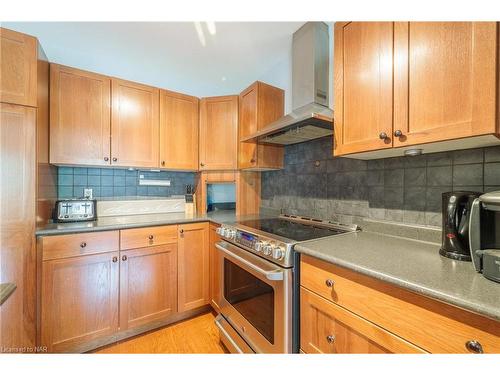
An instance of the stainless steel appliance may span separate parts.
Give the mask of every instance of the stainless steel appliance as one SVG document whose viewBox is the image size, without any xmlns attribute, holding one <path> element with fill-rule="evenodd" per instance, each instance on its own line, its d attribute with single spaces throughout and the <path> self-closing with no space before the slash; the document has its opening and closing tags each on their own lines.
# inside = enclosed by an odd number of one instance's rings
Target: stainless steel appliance
<svg viewBox="0 0 500 375">
<path fill-rule="evenodd" d="M 470 254 L 472 258 L 473 264 L 477 272 L 482 272 L 483 276 L 493 281 L 500 282 L 500 191 L 485 193 L 473 201 L 469 226 L 469 234 Z"/>
<path fill-rule="evenodd" d="M 328 27 L 324 22 L 307 22 L 293 34 L 292 47 L 292 102 L 293 110 L 285 116 L 269 124 L 263 129 L 243 139 L 243 141 L 257 141 L 261 143 L 281 144 L 282 145 L 298 143 L 333 134 L 333 111 L 329 107 L 329 51 L 330 45 Z"/>
<path fill-rule="evenodd" d="M 294 319 L 298 313 L 298 270 L 296 256 L 293 249 L 297 243 L 322 237 L 341 234 L 358 230 L 357 226 L 349 226 L 337 223 L 281 214 L 281 217 L 239 221 L 235 223 L 222 225 L 218 230 L 223 240 L 216 244 L 221 260 L 220 264 L 222 277 L 219 306 L 222 314 L 217 318 L 216 323 L 221 333 L 221 339 L 230 351 L 240 353 L 251 351 L 258 353 L 292 353 L 298 351 L 298 319 Z M 244 343 L 243 347 L 237 343 Z"/>
<path fill-rule="evenodd" d="M 54 222 L 71 222 L 88 221 L 92 221 L 97 219 L 97 200 L 81 199 L 74 199 L 72 200 L 58 200 L 55 204 L 54 215 Z"/>
</svg>

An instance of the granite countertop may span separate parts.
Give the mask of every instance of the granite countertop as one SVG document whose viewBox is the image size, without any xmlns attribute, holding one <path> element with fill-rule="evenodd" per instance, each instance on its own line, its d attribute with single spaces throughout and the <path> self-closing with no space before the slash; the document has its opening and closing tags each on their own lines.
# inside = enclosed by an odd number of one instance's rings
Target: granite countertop
<svg viewBox="0 0 500 375">
<path fill-rule="evenodd" d="M 378 233 L 361 231 L 304 242 L 294 247 L 297 251 L 352 270 L 402 287 L 423 295 L 496 319 L 500 321 L 500 283 L 496 283 L 485 278 L 474 270 L 471 262 L 456 261 L 440 256 L 438 252 L 439 244 L 407 239 Z"/>
<path fill-rule="evenodd" d="M 222 210 L 199 215 L 182 213 L 148 214 L 137 215 L 117 216 L 102 217 L 95 221 L 89 222 L 63 223 L 51 223 L 36 228 L 36 236 L 40 236 L 64 234 L 103 231 L 162 225 L 187 223 L 209 221 L 220 224 L 224 222 L 230 222 L 236 219 L 235 210 L 222 211 Z"/>
<path fill-rule="evenodd" d="M 17 286 L 13 283 L 3 283 L 1 284 L 0 285 L 0 306 L 8 299 L 15 290 Z"/>
</svg>

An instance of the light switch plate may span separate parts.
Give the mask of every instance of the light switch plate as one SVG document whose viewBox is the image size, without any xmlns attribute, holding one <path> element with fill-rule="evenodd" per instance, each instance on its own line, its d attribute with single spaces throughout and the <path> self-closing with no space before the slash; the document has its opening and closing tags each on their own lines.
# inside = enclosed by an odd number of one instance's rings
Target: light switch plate
<svg viewBox="0 0 500 375">
<path fill-rule="evenodd" d="M 93 199 L 93 189 L 89 188 L 84 188 L 84 197 L 89 199 Z"/>
</svg>

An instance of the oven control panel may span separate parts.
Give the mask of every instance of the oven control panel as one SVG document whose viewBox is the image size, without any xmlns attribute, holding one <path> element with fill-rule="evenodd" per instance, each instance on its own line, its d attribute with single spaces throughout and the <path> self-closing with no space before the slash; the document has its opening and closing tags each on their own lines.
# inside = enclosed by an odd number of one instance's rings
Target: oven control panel
<svg viewBox="0 0 500 375">
<path fill-rule="evenodd" d="M 257 235 L 224 225 L 216 229 L 217 233 L 226 240 L 234 243 L 264 258 L 266 258 L 278 264 L 287 265 L 292 261 L 291 256 L 291 246 L 279 241 L 260 237 Z"/>
</svg>

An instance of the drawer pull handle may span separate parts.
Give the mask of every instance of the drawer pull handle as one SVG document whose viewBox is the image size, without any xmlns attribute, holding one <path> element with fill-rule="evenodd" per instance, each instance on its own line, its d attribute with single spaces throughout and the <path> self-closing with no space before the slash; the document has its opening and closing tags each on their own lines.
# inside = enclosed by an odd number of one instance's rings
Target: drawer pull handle
<svg viewBox="0 0 500 375">
<path fill-rule="evenodd" d="M 327 342 L 330 344 L 334 343 L 336 337 L 334 336 L 336 335 L 328 335 L 326 338 Z"/>
<path fill-rule="evenodd" d="M 148 237 L 151 242 L 154 238 L 154 236 L 153 235 L 149 235 Z"/>
<path fill-rule="evenodd" d="M 82 242 L 80 245 L 81 248 L 85 248 L 87 245 L 87 243 L 86 242 Z"/>
<path fill-rule="evenodd" d="M 325 282 L 326 286 L 330 288 L 334 286 L 334 281 L 331 279 L 327 279 Z"/>
<path fill-rule="evenodd" d="M 118 261 L 118 257 L 114 256 L 112 259 L 112 262 L 115 263 Z"/>
<path fill-rule="evenodd" d="M 125 255 L 122 256 L 122 261 L 126 261 L 127 260 L 127 256 Z"/>
<path fill-rule="evenodd" d="M 468 350 L 474 353 L 476 353 L 480 354 L 484 353 L 481 343 L 475 340 L 468 340 L 465 345 Z"/>
</svg>

